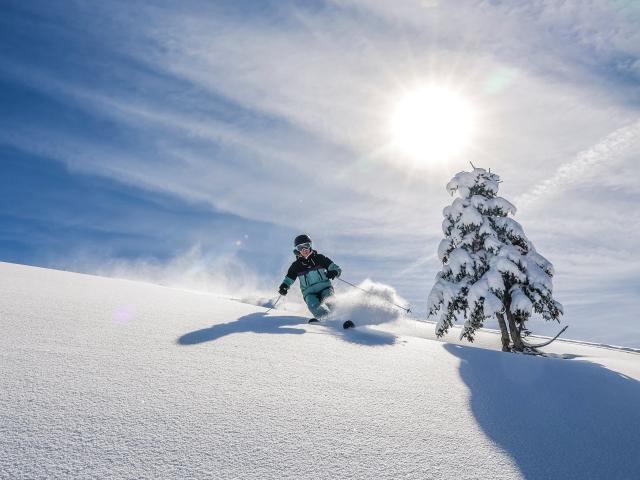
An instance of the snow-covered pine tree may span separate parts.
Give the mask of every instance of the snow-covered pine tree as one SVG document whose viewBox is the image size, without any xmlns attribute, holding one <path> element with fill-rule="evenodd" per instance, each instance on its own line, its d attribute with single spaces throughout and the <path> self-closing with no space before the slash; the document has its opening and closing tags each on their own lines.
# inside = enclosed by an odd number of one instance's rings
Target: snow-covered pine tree
<svg viewBox="0 0 640 480">
<path fill-rule="evenodd" d="M 523 351 L 522 336 L 528 334 L 525 323 L 535 311 L 547 320 L 557 320 L 563 312 L 562 305 L 553 299 L 552 292 L 553 265 L 538 253 L 525 235 L 520 224 L 507 216 L 516 212 L 515 206 L 497 195 L 500 176 L 475 166 L 471 172 L 460 172 L 445 186 L 452 195 L 457 192 L 459 197 L 443 211 L 444 219 L 442 227 L 445 237 L 439 244 L 438 254 L 443 266 L 429 295 L 428 306 L 429 318 L 437 320 L 436 332 L 437 336 L 443 336 L 458 318 L 466 319 L 460 337 L 473 341 L 475 331 L 489 318 L 496 317 L 501 329 L 503 350 L 510 350 L 509 332 L 514 350 Z"/>
</svg>

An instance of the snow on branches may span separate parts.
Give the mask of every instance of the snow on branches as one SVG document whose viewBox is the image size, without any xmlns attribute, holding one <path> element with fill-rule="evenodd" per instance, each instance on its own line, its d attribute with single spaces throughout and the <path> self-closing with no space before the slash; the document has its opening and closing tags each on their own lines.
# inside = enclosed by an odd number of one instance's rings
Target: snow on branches
<svg viewBox="0 0 640 480">
<path fill-rule="evenodd" d="M 525 328 L 525 323 L 534 312 L 549 320 L 557 320 L 563 312 L 561 304 L 554 300 L 552 294 L 552 277 L 554 273 L 552 264 L 536 251 L 533 245 L 527 238 L 521 225 L 507 215 L 516 213 L 516 207 L 505 199 L 497 196 L 500 180 L 499 176 L 481 168 L 475 168 L 470 172 L 460 172 L 445 186 L 452 195 L 457 192 L 458 196 L 451 205 L 444 208 L 442 228 L 445 237 L 438 246 L 438 255 L 444 266 L 436 277 L 436 282 L 430 293 L 428 303 L 429 318 L 437 320 L 436 333 L 442 337 L 457 319 L 466 319 L 460 337 L 472 341 L 476 329 L 481 327 L 486 319 L 497 317 L 505 334 L 503 315 L 507 316 L 514 337 L 514 326 L 519 332 Z"/>
</svg>

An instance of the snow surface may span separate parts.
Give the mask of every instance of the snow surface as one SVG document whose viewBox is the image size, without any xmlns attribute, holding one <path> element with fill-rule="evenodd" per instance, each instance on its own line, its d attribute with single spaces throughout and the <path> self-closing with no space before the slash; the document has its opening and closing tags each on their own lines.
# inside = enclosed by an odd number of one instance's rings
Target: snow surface
<svg viewBox="0 0 640 480">
<path fill-rule="evenodd" d="M 433 324 L 416 322 L 366 295 L 345 288 L 336 300 L 340 311 L 361 325 L 369 320 L 377 325 L 347 331 L 323 325 L 306 325 L 306 318 L 278 308 L 265 315 L 267 300 L 257 296 L 246 303 L 223 297 L 134 282 L 0 263 L 0 477 L 4 479 L 66 478 L 367 479 L 377 478 L 430 479 L 561 479 L 633 479 L 640 473 L 640 354 L 634 350 L 558 341 L 543 350 L 561 358 L 542 358 L 498 352 L 499 340 L 493 331 L 480 331 L 473 347 L 454 344 L 459 332 L 451 331 L 446 343 L 433 340 Z M 370 282 L 362 286 L 381 297 L 401 302 L 391 288 Z"/>
</svg>

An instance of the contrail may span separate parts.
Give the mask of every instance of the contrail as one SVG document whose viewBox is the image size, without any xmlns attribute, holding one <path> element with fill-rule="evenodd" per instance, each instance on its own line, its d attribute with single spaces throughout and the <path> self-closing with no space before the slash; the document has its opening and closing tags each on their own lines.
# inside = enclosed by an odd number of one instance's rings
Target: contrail
<svg viewBox="0 0 640 480">
<path fill-rule="evenodd" d="M 545 196 L 567 186 L 579 183 L 586 173 L 594 168 L 605 166 L 610 160 L 640 140 L 640 119 L 631 124 L 617 129 L 591 148 L 579 153 L 574 160 L 559 167 L 555 174 L 528 192 L 516 198 L 515 203 L 519 206 L 532 203 L 540 197 Z"/>
</svg>

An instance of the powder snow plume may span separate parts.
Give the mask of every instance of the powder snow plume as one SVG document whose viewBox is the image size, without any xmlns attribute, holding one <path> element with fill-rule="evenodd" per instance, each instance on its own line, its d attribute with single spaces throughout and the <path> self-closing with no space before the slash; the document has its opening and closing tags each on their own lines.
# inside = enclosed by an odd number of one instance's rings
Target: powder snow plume
<svg viewBox="0 0 640 480">
<path fill-rule="evenodd" d="M 330 301 L 332 309 L 329 319 L 352 320 L 357 326 L 376 325 L 393 322 L 403 317 L 404 312 L 392 304 L 407 305 L 406 300 L 399 296 L 393 287 L 366 279 L 357 286 L 363 290 L 351 287 L 349 291 L 337 293 Z"/>
<path fill-rule="evenodd" d="M 211 293 L 238 298 L 245 296 L 250 297 L 249 303 L 257 305 L 267 305 L 274 296 L 270 292 L 268 279 L 260 276 L 236 254 L 220 255 L 209 254 L 199 245 L 194 245 L 188 250 L 167 261 L 161 261 L 153 259 L 139 259 L 133 260 L 119 259 L 103 262 L 98 268 L 81 268 L 80 271 L 90 271 L 98 275 L 147 282 L 181 289 Z"/>
</svg>

